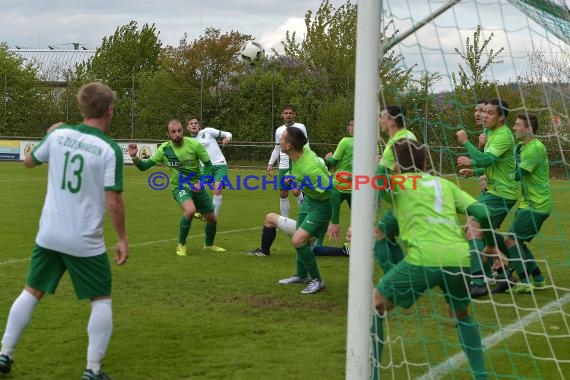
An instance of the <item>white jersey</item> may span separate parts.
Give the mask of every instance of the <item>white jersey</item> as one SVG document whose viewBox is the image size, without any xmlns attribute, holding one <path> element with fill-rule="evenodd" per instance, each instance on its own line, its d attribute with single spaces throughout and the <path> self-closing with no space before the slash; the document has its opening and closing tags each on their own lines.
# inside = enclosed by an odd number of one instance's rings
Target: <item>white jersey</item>
<svg viewBox="0 0 570 380">
<path fill-rule="evenodd" d="M 208 127 L 200 130 L 195 138 L 204 146 L 210 157 L 212 165 L 225 165 L 227 164 L 224 156 L 218 144 L 217 139 L 221 138 L 223 139 L 227 137 L 231 140 L 232 136 L 231 133 Z"/>
<path fill-rule="evenodd" d="M 36 237 L 36 243 L 41 247 L 74 256 L 85 257 L 94 256 L 106 252 L 103 234 L 103 225 L 106 207 L 105 190 L 122 192 L 123 180 L 123 155 L 120 147 L 100 130 L 84 124 L 75 126 L 63 125 L 48 134 L 32 152 L 32 158 L 36 163 L 49 162 L 47 192 L 39 224 L 39 231 Z"/>
<path fill-rule="evenodd" d="M 287 125 L 282 125 L 276 129 L 275 134 L 275 146 L 269 161 L 268 164 L 272 166 L 279 157 L 279 169 L 290 169 L 289 156 L 280 150 L 280 142 L 282 134 L 286 131 Z M 290 126 L 296 127 L 302 130 L 305 136 L 308 138 L 307 131 L 305 125 L 301 123 L 295 123 Z"/>
</svg>

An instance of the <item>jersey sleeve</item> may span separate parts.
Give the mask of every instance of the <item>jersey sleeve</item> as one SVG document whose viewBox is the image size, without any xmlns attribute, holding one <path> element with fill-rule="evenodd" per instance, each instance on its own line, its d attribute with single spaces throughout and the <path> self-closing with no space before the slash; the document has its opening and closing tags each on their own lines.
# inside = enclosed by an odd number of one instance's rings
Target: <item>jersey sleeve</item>
<svg viewBox="0 0 570 380">
<path fill-rule="evenodd" d="M 53 136 L 53 133 L 50 133 L 43 138 L 40 142 L 33 150 L 31 154 L 33 161 L 38 165 L 49 161 L 49 147 L 51 136 Z"/>
<path fill-rule="evenodd" d="M 202 163 L 206 163 L 211 161 L 210 157 L 207 151 L 204 146 L 195 140 L 192 140 L 196 142 L 195 147 L 196 152 L 199 159 Z"/>
<path fill-rule="evenodd" d="M 513 149 L 513 145 L 512 136 L 511 138 L 507 132 L 498 136 L 493 140 L 492 144 L 487 144 L 485 153 L 489 153 L 493 155 L 498 158 L 502 156 L 506 152 L 511 149 Z"/>
<path fill-rule="evenodd" d="M 467 208 L 477 201 L 470 195 L 461 189 L 456 185 L 452 182 L 446 181 L 447 186 L 452 194 L 456 210 L 460 213 L 464 214 L 467 212 Z"/>
<path fill-rule="evenodd" d="M 339 143 L 337 146 L 337 147 L 332 156 L 333 159 L 337 161 L 341 160 L 343 157 L 345 150 L 346 150 L 347 140 L 343 138 Z"/>
<path fill-rule="evenodd" d="M 521 156 L 521 160 L 519 166 L 520 168 L 525 170 L 530 173 L 534 172 L 540 163 L 545 162 L 546 158 L 541 152 L 537 146 L 533 146 L 528 149 L 523 150 Z"/>
<path fill-rule="evenodd" d="M 281 151 L 280 150 L 280 139 L 281 133 L 280 135 L 279 130 L 278 128 L 275 132 L 275 145 L 270 157 L 268 164 L 273 165 L 278 159 Z"/>
<path fill-rule="evenodd" d="M 114 143 L 106 152 L 104 173 L 104 187 L 106 191 L 110 191 L 123 192 L 123 156 L 122 151 L 118 144 Z"/>
<path fill-rule="evenodd" d="M 222 138 L 223 138 L 222 133 L 224 133 L 220 130 L 214 128 L 208 127 L 209 128 L 205 128 L 204 131 L 208 136 L 215 139 Z"/>
</svg>

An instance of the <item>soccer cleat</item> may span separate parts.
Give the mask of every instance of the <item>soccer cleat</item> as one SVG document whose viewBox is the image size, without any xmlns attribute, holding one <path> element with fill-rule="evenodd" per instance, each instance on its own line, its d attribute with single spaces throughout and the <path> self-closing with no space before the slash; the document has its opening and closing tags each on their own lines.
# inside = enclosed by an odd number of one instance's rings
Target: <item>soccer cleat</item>
<svg viewBox="0 0 570 380">
<path fill-rule="evenodd" d="M 256 248 L 256 249 L 248 251 L 247 254 L 249 255 L 263 257 L 270 256 L 269 252 L 268 254 L 266 254 L 264 253 L 261 248 Z"/>
<path fill-rule="evenodd" d="M 99 374 L 95 374 L 92 370 L 88 369 L 85 369 L 82 376 L 82 380 L 112 380 L 110 377 L 101 371 Z"/>
<path fill-rule="evenodd" d="M 186 249 L 186 245 L 184 245 L 179 243 L 176 249 L 176 254 L 179 256 L 187 256 Z"/>
<path fill-rule="evenodd" d="M 198 212 L 195 213 L 193 218 L 201 221 L 206 221 L 206 220 L 202 214 Z"/>
<path fill-rule="evenodd" d="M 346 244 L 345 242 L 342 249 L 346 256 L 350 256 L 350 247 L 351 247 L 350 243 L 347 242 Z"/>
<path fill-rule="evenodd" d="M 532 292 L 534 288 L 532 284 L 520 282 L 515 284 L 511 287 L 510 292 L 513 294 L 528 293 L 532 293 Z"/>
<path fill-rule="evenodd" d="M 4 354 L 0 354 L 0 373 L 5 374 L 11 373 L 10 372 L 13 361 L 10 356 Z"/>
<path fill-rule="evenodd" d="M 514 279 L 510 276 L 506 279 L 496 279 L 496 284 L 495 288 L 491 291 L 491 293 L 496 294 L 504 293 L 510 291 L 510 289 L 514 287 L 516 283 Z"/>
<path fill-rule="evenodd" d="M 489 292 L 487 287 L 484 283 L 483 285 L 472 285 L 469 290 L 471 298 L 477 298 L 482 297 L 488 295 Z"/>
<path fill-rule="evenodd" d="M 306 288 L 301 291 L 301 293 L 306 294 L 313 294 L 325 289 L 325 284 L 323 280 L 313 279 Z"/>
<path fill-rule="evenodd" d="M 306 277 L 301 277 L 297 275 L 293 275 L 293 276 L 279 280 L 278 283 L 281 284 L 308 284 L 310 281 L 310 279 Z"/>
<path fill-rule="evenodd" d="M 548 288 L 548 286 L 546 280 L 540 281 L 538 281 L 532 280 L 532 284 L 534 289 L 537 290 L 544 290 Z"/>
<path fill-rule="evenodd" d="M 208 246 L 204 245 L 203 249 L 208 251 L 217 252 L 224 252 L 227 251 L 223 248 L 219 247 L 215 245 Z"/>
</svg>

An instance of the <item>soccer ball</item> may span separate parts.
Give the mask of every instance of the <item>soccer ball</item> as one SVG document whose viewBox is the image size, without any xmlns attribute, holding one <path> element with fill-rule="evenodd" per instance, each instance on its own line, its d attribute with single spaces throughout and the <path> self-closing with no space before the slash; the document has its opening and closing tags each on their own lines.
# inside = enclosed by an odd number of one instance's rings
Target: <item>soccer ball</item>
<svg viewBox="0 0 570 380">
<path fill-rule="evenodd" d="M 265 54 L 264 48 L 258 42 L 254 41 L 246 41 L 241 47 L 238 54 L 241 61 L 247 63 L 251 64 L 255 64 L 264 60 Z"/>
</svg>

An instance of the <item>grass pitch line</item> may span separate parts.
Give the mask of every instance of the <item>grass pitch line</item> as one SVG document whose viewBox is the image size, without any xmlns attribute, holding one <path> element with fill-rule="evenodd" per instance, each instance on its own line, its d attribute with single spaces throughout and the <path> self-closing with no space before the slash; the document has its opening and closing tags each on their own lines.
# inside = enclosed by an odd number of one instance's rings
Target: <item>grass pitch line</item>
<svg viewBox="0 0 570 380">
<path fill-rule="evenodd" d="M 483 343 L 484 349 L 492 347 L 516 333 L 519 332 L 532 323 L 539 321 L 542 317 L 556 310 L 560 309 L 570 301 L 570 293 L 568 293 L 557 300 L 552 301 L 541 308 L 529 314 L 518 321 L 507 326 L 493 334 L 483 339 Z M 455 370 L 467 363 L 465 354 L 462 352 L 456 354 L 444 362 L 434 367 L 417 379 L 420 380 L 436 380 L 441 379 L 448 375 Z"/>
<path fill-rule="evenodd" d="M 156 244 L 167 243 L 179 240 L 176 238 L 172 238 L 170 239 L 165 239 L 145 242 L 129 244 L 129 248 L 134 247 L 139 247 Z M 249 228 L 224 231 L 217 232 L 216 235 L 222 235 L 242 232 L 251 231 L 259 229 L 259 226 Z M 0 265 L 7 265 L 17 263 L 21 263 L 26 262 L 30 260 L 30 257 L 22 259 L 16 259 L 4 261 L 0 261 Z M 202 234 L 189 236 L 188 239 L 203 237 L 206 235 L 203 232 Z M 111 249 L 107 248 L 108 251 L 111 251 Z"/>
</svg>

